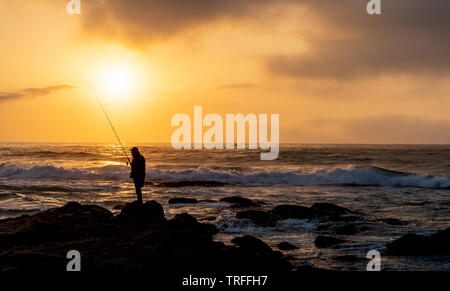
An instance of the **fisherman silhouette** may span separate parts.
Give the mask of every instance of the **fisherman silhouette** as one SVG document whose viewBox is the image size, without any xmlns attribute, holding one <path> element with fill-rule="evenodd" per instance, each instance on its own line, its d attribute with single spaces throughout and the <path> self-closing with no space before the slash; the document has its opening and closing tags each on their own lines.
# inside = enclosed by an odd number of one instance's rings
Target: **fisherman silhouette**
<svg viewBox="0 0 450 291">
<path fill-rule="evenodd" d="M 133 179 L 136 191 L 137 199 L 137 201 L 141 203 L 143 202 L 142 195 L 142 187 L 144 186 L 146 171 L 146 162 L 145 158 L 141 155 L 138 148 L 134 146 L 131 150 L 131 152 L 133 159 L 131 163 L 131 170 L 130 177 Z"/>
</svg>

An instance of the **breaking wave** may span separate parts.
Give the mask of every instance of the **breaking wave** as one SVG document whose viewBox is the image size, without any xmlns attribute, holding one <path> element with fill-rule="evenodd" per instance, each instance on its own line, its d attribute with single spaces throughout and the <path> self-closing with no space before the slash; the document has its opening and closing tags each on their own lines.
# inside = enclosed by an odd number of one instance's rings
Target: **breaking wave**
<svg viewBox="0 0 450 291">
<path fill-rule="evenodd" d="M 339 167 L 331 169 L 317 169 L 308 173 L 302 170 L 276 171 L 249 169 L 244 170 L 215 167 L 199 167 L 184 169 L 177 167 L 164 167 L 156 166 L 148 169 L 147 181 L 166 182 L 195 181 L 212 181 L 229 184 L 256 185 L 277 185 L 281 184 L 294 185 L 338 185 L 371 186 L 404 186 L 439 189 L 450 189 L 450 176 L 444 175 L 430 175 L 398 172 L 372 166 L 357 166 Z M 129 170 L 126 166 L 113 165 L 95 168 L 79 169 L 72 169 L 47 165 L 26 166 L 15 164 L 5 164 L 0 167 L 0 179 L 26 179 L 79 180 L 123 180 L 129 178 Z"/>
</svg>

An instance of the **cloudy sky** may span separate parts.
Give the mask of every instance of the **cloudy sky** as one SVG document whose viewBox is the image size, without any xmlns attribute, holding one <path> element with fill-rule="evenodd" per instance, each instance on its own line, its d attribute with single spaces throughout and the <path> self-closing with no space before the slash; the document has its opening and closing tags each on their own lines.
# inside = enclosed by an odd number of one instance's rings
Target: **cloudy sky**
<svg viewBox="0 0 450 291">
<path fill-rule="evenodd" d="M 128 142 L 169 142 L 173 129 L 169 123 L 175 113 L 193 114 L 193 105 L 202 105 L 204 113 L 280 113 L 280 138 L 282 142 L 381 143 L 450 143 L 450 37 L 450 0 L 382 0 L 382 15 L 371 16 L 366 13 L 367 0 L 168 0 L 164 1 L 150 0 L 81 0 L 81 15 L 69 15 L 66 11 L 67 0 L 0 0 L 0 141 L 114 142 L 92 92 L 93 86 L 104 102 L 122 138 Z"/>
</svg>

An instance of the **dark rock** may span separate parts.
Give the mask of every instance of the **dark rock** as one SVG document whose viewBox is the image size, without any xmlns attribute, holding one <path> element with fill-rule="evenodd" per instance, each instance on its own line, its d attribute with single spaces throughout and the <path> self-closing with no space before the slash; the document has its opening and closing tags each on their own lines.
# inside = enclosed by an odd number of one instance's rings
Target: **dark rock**
<svg viewBox="0 0 450 291">
<path fill-rule="evenodd" d="M 362 220 L 360 216 L 352 215 L 333 215 L 331 216 L 327 216 L 323 217 L 325 218 L 329 221 L 337 221 L 349 223 L 347 222 L 354 222 Z"/>
<path fill-rule="evenodd" d="M 388 252 L 391 254 L 400 255 L 426 255 L 431 254 L 431 246 L 429 238 L 430 237 L 413 234 L 407 234 L 387 245 Z"/>
<path fill-rule="evenodd" d="M 170 226 L 171 226 L 178 229 L 197 229 L 206 232 L 206 233 L 215 234 L 218 232 L 217 227 L 213 224 L 207 224 L 199 223 L 196 218 L 192 216 L 187 213 L 183 213 L 181 214 L 177 214 L 175 217 L 168 221 Z"/>
<path fill-rule="evenodd" d="M 178 214 L 173 218 L 168 222 L 174 223 L 186 228 L 194 226 L 196 226 L 199 224 L 196 219 L 196 218 L 189 214 L 185 212 L 181 214 Z"/>
<path fill-rule="evenodd" d="M 277 221 L 277 217 L 269 213 L 264 211 L 252 210 L 248 210 L 244 211 L 241 211 L 236 214 L 236 218 L 241 219 L 248 219 L 258 226 L 269 227 L 275 226 Z"/>
<path fill-rule="evenodd" d="M 252 207 L 259 206 L 259 203 L 253 201 L 247 198 L 242 197 L 238 196 L 234 196 L 230 197 L 221 198 L 220 201 L 221 202 L 233 203 L 232 207 Z"/>
<path fill-rule="evenodd" d="M 244 250 L 254 253 L 271 253 L 273 252 L 271 248 L 261 240 L 255 237 L 247 235 L 240 237 L 233 238 L 231 242 L 239 247 Z"/>
<path fill-rule="evenodd" d="M 319 248 L 325 248 L 341 243 L 345 242 L 345 240 L 343 240 L 327 236 L 320 235 L 318 236 L 317 236 L 314 242 L 315 246 Z"/>
<path fill-rule="evenodd" d="M 350 224 L 337 228 L 336 233 L 338 235 L 354 235 L 358 233 L 359 233 L 359 231 L 354 225 Z"/>
<path fill-rule="evenodd" d="M 321 223 L 323 224 L 319 224 L 316 228 L 315 230 L 318 231 L 330 230 L 329 229 L 333 226 L 329 223 Z"/>
<path fill-rule="evenodd" d="M 118 205 L 116 205 L 112 208 L 115 210 L 119 210 L 123 209 L 124 205 L 120 204 Z"/>
<path fill-rule="evenodd" d="M 329 270 L 317 268 L 309 265 L 304 265 L 297 267 L 296 273 L 311 272 L 322 272 L 327 271 Z M 300 274 L 299 274 L 300 276 L 302 275 Z"/>
<path fill-rule="evenodd" d="M 312 214 L 312 212 L 310 208 L 304 206 L 294 205 L 281 205 L 274 207 L 271 212 L 272 214 L 277 216 L 281 219 L 291 219 L 289 218 L 298 219 L 303 219 L 310 218 Z"/>
<path fill-rule="evenodd" d="M 161 205 L 155 201 L 148 201 L 144 203 L 140 203 L 136 201 L 128 203 L 124 206 L 120 213 L 119 218 L 126 219 L 141 220 L 139 221 L 146 220 L 153 220 L 164 219 L 164 214 L 163 209 Z"/>
<path fill-rule="evenodd" d="M 391 243 L 387 244 L 387 250 L 388 254 L 394 255 L 405 256 L 416 256 L 439 255 L 450 255 L 450 228 L 445 229 L 429 236 L 426 236 L 414 234 L 407 234 L 396 240 Z"/>
<path fill-rule="evenodd" d="M 435 253 L 437 254 L 446 255 L 450 255 L 450 228 L 440 231 L 436 232 L 436 233 L 431 235 L 430 238 L 431 243 Z"/>
<path fill-rule="evenodd" d="M 281 250 L 289 250 L 298 249 L 298 247 L 289 243 L 290 242 L 282 242 L 277 245 L 277 247 Z"/>
<path fill-rule="evenodd" d="M 365 259 L 358 257 L 357 257 L 353 255 L 341 255 L 343 256 L 338 256 L 334 257 L 335 260 L 344 262 L 351 263 L 365 260 Z"/>
<path fill-rule="evenodd" d="M 387 223 L 385 224 L 397 226 L 407 225 L 408 223 L 398 219 L 394 218 L 385 218 L 377 220 L 380 222 Z"/>
<path fill-rule="evenodd" d="M 65 270 L 68 261 L 65 256 L 68 250 L 79 250 L 82 255 L 82 269 L 86 272 L 112 272 L 116 271 L 145 272 L 153 282 L 162 274 L 173 278 L 164 282 L 168 287 L 179 286 L 179 280 L 174 280 L 179 273 L 203 273 L 212 271 L 222 273 L 237 272 L 241 273 L 258 272 L 270 275 L 273 280 L 281 280 L 292 273 L 292 266 L 279 251 L 274 251 L 259 239 L 246 236 L 233 240 L 237 246 L 230 246 L 212 240 L 211 225 L 199 223 L 193 216 L 185 213 L 178 215 L 166 222 L 161 206 L 155 202 L 148 202 L 144 204 L 129 203 L 116 218 L 107 210 L 97 206 L 89 206 L 72 203 L 60 208 L 51 209 L 31 216 L 0 220 L 0 270 L 23 270 L 52 272 Z"/>
<path fill-rule="evenodd" d="M 93 205 L 81 205 L 76 202 L 68 202 L 65 206 L 44 211 L 31 216 L 23 216 L 0 221 L 0 247 L 5 247 L 22 244 L 35 245 L 51 241 L 59 241 L 76 237 L 87 237 L 98 232 L 101 224 L 101 233 L 105 233 L 109 231 L 115 231 L 110 228 L 113 218 L 113 216 L 111 212 L 101 207 Z"/>
<path fill-rule="evenodd" d="M 288 255 L 284 257 L 286 258 L 286 259 L 290 261 L 295 261 L 298 259 L 293 256 Z"/>
<path fill-rule="evenodd" d="M 182 204 L 180 203 L 189 204 L 194 204 L 198 203 L 198 200 L 196 199 L 190 198 L 176 197 L 178 198 L 173 198 L 169 199 L 169 204 Z"/>
<path fill-rule="evenodd" d="M 217 217 L 213 216 L 208 216 L 200 218 L 201 221 L 213 221 L 217 219 Z"/>
<path fill-rule="evenodd" d="M 352 211 L 344 207 L 329 203 L 314 203 L 311 207 L 311 209 L 314 213 L 315 215 L 322 216 L 330 216 L 348 214 L 352 213 Z"/>
</svg>

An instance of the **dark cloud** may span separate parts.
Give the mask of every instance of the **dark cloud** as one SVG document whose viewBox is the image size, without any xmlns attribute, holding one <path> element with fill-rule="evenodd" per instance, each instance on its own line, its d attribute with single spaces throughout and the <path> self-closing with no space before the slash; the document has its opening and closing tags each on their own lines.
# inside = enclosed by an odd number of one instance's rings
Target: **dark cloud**
<svg viewBox="0 0 450 291">
<path fill-rule="evenodd" d="M 450 143 L 450 121 L 443 120 L 439 121 L 427 119 L 421 117 L 408 115 L 384 114 L 379 115 L 352 119 L 338 119 L 318 118 L 311 121 L 309 124 L 318 128 L 323 127 L 336 127 L 349 137 L 354 139 L 358 142 L 377 143 L 418 143 L 441 144 L 446 144 Z"/>
<path fill-rule="evenodd" d="M 450 25 L 450 1 L 444 0 L 382 0 L 382 7 L 383 14 L 379 16 L 369 16 L 364 12 L 367 1 L 344 0 L 340 1 L 332 0 L 311 1 L 307 6 L 318 14 L 323 14 L 324 20 L 327 30 L 327 34 L 313 36 L 306 40 L 312 49 L 308 54 L 298 55 L 274 55 L 267 58 L 266 66 L 272 74 L 278 76 L 303 79 L 307 78 L 316 79 L 346 79 L 374 77 L 384 73 L 399 74 L 397 73 L 416 74 L 427 73 L 448 75 L 450 71 L 450 40 L 448 36 Z M 345 36 L 338 36 L 345 30 Z"/>
<path fill-rule="evenodd" d="M 220 19 L 231 19 L 248 18 L 253 16 L 256 9 L 260 7 L 265 6 L 271 2 L 270 0 L 169 0 L 162 1 L 160 0 L 100 0 L 98 1 L 87 1 L 83 2 L 82 20 L 84 29 L 94 33 L 99 32 L 113 38 L 120 37 L 138 43 L 147 42 L 155 38 L 167 38 L 191 28 L 209 24 Z"/>
<path fill-rule="evenodd" d="M 283 9 L 277 9 L 276 13 L 267 8 L 271 5 L 286 7 L 286 13 L 299 6 L 299 19 L 314 18 L 315 26 L 303 27 L 297 37 L 307 44 L 311 49 L 308 54 L 286 55 L 276 53 L 277 46 L 282 47 L 282 42 L 273 45 L 274 54 L 266 58 L 265 66 L 273 76 L 303 79 L 344 79 L 365 78 L 386 73 L 399 74 L 415 74 L 428 73 L 446 75 L 450 73 L 450 39 L 448 35 L 450 24 L 450 0 L 382 0 L 382 15 L 371 16 L 366 13 L 366 6 L 369 0 L 217 0 L 99 0 L 97 1 L 84 1 L 81 16 L 83 27 L 86 32 L 101 35 L 105 37 L 130 41 L 134 43 L 147 43 L 157 39 L 168 38 L 197 27 L 211 27 L 217 20 L 240 21 L 260 21 L 269 26 L 283 18 Z M 300 29 L 293 24 L 292 31 Z"/>
<path fill-rule="evenodd" d="M 73 86 L 67 84 L 64 84 L 60 85 L 52 86 L 40 88 L 28 88 L 15 92 L 0 92 L 0 102 L 15 99 L 26 97 L 34 97 L 38 96 L 47 95 L 56 91 L 73 88 Z"/>
</svg>

